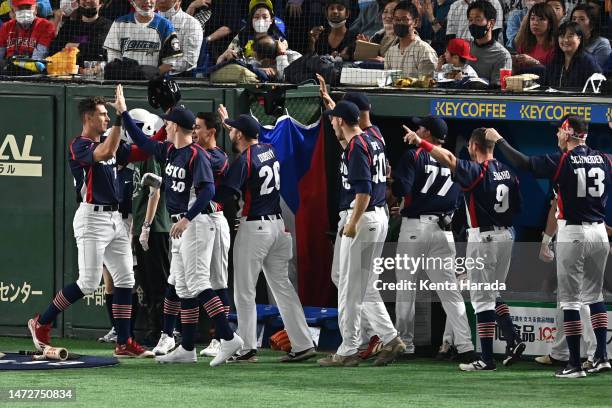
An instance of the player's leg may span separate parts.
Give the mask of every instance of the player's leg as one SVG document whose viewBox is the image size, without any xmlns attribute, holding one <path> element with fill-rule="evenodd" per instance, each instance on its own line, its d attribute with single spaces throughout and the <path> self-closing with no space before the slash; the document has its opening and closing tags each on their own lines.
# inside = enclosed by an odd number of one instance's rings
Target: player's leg
<svg viewBox="0 0 612 408">
<path fill-rule="evenodd" d="M 434 260 L 434 268 L 427 268 L 426 272 L 429 278 L 432 283 L 443 283 L 448 282 L 454 284 L 457 289 L 451 289 L 436 291 L 439 297 L 446 315 L 446 325 L 451 327 L 451 335 L 452 339 L 450 344 L 454 344 L 457 349 L 461 361 L 470 362 L 474 360 L 474 348 L 471 339 L 471 331 L 469 325 L 464 301 L 458 287 L 458 283 L 454 269 L 444 268 L 447 259 L 455 259 L 456 251 L 452 232 L 448 231 L 442 231 L 436 224 L 429 227 L 433 230 L 429 243 L 430 247 L 428 254 L 428 258 Z M 442 269 L 437 267 L 442 265 Z"/>
<path fill-rule="evenodd" d="M 394 326 L 379 292 L 375 287 L 374 282 L 379 277 L 373 273 L 373 263 L 375 258 L 381 257 L 388 230 L 388 218 L 384 209 L 378 208 L 373 212 L 371 212 L 367 215 L 378 225 L 378 229 L 372 230 L 371 226 L 368 227 L 368 232 L 376 233 L 370 245 L 365 244 L 365 248 L 371 248 L 371 252 L 367 249 L 363 254 L 361 267 L 362 280 L 366 283 L 363 294 L 363 300 L 362 319 L 364 316 L 372 327 L 372 330 L 378 334 L 383 344 L 381 351 L 374 362 L 374 365 L 379 366 L 385 365 L 392 362 L 401 354 L 405 352 L 406 346 L 398 335 L 398 332 Z M 365 237 L 364 242 L 368 242 L 369 237 Z"/>
<path fill-rule="evenodd" d="M 99 342 L 106 343 L 115 343 L 117 338 L 114 321 L 112 313 L 113 286 L 112 278 L 109 273 L 105 266 L 103 268 L 104 296 L 105 300 L 105 306 L 108 318 L 111 325 L 111 328 L 108 333 L 98 339 Z"/>
<path fill-rule="evenodd" d="M 525 343 L 522 342 L 514 326 L 510 313 L 510 309 L 498 293 L 496 297 L 496 303 L 495 308 L 497 324 L 501 331 L 506 341 L 506 352 L 503 364 L 508 366 L 519 360 L 526 347 Z M 497 261 L 494 274 L 491 282 L 506 282 L 507 277 L 510 266 L 513 243 L 513 237 L 511 231 L 503 231 L 494 233 L 493 240 L 496 250 L 496 257 Z"/>
<path fill-rule="evenodd" d="M 609 249 L 608 237 L 603 224 L 585 226 L 587 245 L 585 249 L 584 278 L 582 288 L 581 297 L 590 310 L 590 319 L 597 343 L 593 363 L 593 367 L 588 370 L 589 373 L 594 373 L 608 371 L 612 368 L 608 360 L 606 339 L 608 326 L 607 310 L 604 303 L 602 291 L 605 271 Z"/>
<path fill-rule="evenodd" d="M 593 364 L 597 348 L 597 341 L 591 319 L 590 305 L 586 304 L 583 304 L 580 310 L 580 316 L 583 327 L 582 340 L 584 347 L 581 347 L 581 356 L 585 353 L 587 360 L 583 364 L 583 368 L 588 371 L 589 369 L 593 368 Z"/>
<path fill-rule="evenodd" d="M 179 254 L 180 244 L 180 240 L 170 239 L 170 249 L 172 261 L 169 266 L 169 275 L 167 279 L 167 284 L 164 297 L 163 306 L 162 332 L 156 346 L 152 351 L 157 355 L 165 355 L 175 347 L 175 343 L 174 332 L 176 328 L 177 322 L 181 307 L 180 299 L 176 291 L 176 278 L 177 270 L 182 269 L 182 261 Z"/>
<path fill-rule="evenodd" d="M 117 343 L 114 355 L 118 357 L 154 357 L 153 353 L 145 349 L 130 336 L 133 301 L 132 291 L 135 284 L 133 266 L 133 259 L 129 237 L 119 213 L 112 213 L 112 219 L 114 234 L 113 238 L 104 250 L 104 262 L 107 266 L 114 283 L 113 314 L 115 321 L 117 333 Z"/>
<path fill-rule="evenodd" d="M 214 223 L 215 229 L 212 254 L 210 268 L 210 276 L 211 286 L 223 304 L 225 316 L 229 316 L 231 304 L 229 290 L 227 285 L 228 277 L 228 257 L 230 246 L 230 234 L 228 222 L 221 211 L 210 215 L 211 219 Z M 220 339 L 219 335 L 215 330 L 214 336 L 209 345 L 199 353 L 202 356 L 216 357 L 220 346 Z"/>
<path fill-rule="evenodd" d="M 240 355 L 234 359 L 238 362 L 253 362 L 257 361 L 256 355 L 257 351 L 257 316 L 255 299 L 257 279 L 262 269 L 263 258 L 273 243 L 273 237 L 270 230 L 263 221 L 247 221 L 243 219 L 240 224 L 234 243 L 233 254 L 234 278 L 234 301 L 237 313 L 238 327 L 237 332 L 244 342 Z"/>
<path fill-rule="evenodd" d="M 315 355 L 313 342 L 304 314 L 303 309 L 294 287 L 290 282 L 287 270 L 288 263 L 292 257 L 293 251 L 292 235 L 285 231 L 284 223 L 281 219 L 273 221 L 265 222 L 275 237 L 274 241 L 263 261 L 263 271 L 269 286 L 277 303 L 281 317 L 291 343 L 291 352 L 279 361 L 284 362 L 302 361 Z"/>
<path fill-rule="evenodd" d="M 107 219 L 92 211 L 91 207 L 81 205 L 76 211 L 73 223 L 74 235 L 77 243 L 79 275 L 77 281 L 65 287 L 56 294 L 53 300 L 42 315 L 38 315 L 28 321 L 28 326 L 36 349 L 40 351 L 50 344 L 50 332 L 51 326 L 56 317 L 71 305 L 86 295 L 94 292 L 99 285 L 102 273 L 104 247 L 113 236 L 112 226 L 108 224 Z"/>
<path fill-rule="evenodd" d="M 470 290 L 470 299 L 476 315 L 477 321 L 477 331 L 481 347 L 481 359 L 470 363 L 460 364 L 459 368 L 464 371 L 480 371 L 495 370 L 496 366 L 493 357 L 493 341 L 495 330 L 495 292 L 483 290 Z M 467 267 L 468 277 L 468 281 L 473 284 L 490 282 L 490 277 L 493 273 L 495 266 L 495 252 L 489 242 L 485 242 L 480 232 L 476 229 L 468 229 L 468 241 L 466 251 L 466 259 L 481 260 L 481 264 L 474 262 L 471 267 Z"/>
<path fill-rule="evenodd" d="M 535 358 L 535 361 L 540 364 L 547 365 L 551 365 L 563 362 L 567 362 L 569 354 L 568 355 L 567 341 L 566 343 L 563 321 L 564 317 L 564 313 L 559 303 L 557 303 L 556 313 L 555 317 L 556 329 L 554 336 L 555 336 L 553 343 L 551 346 L 550 351 L 547 355 L 540 356 Z"/>
<path fill-rule="evenodd" d="M 558 371 L 555 376 L 565 378 L 578 378 L 587 375 L 581 366 L 581 360 L 580 345 L 583 329 L 579 311 L 582 305 L 582 300 L 580 294 L 584 278 L 585 237 L 581 226 L 568 226 L 560 222 L 559 226 L 557 246 L 557 268 L 558 296 L 564 315 L 564 330 L 569 353 L 568 365 L 563 369 Z"/>
<path fill-rule="evenodd" d="M 413 357 L 415 352 L 414 339 L 415 305 L 417 290 L 405 289 L 396 291 L 395 318 L 395 326 L 402 340 L 406 346 L 406 354 Z M 425 225 L 421 223 L 419 219 L 410 219 L 403 217 L 398 240 L 398 255 L 402 258 L 406 257 L 409 259 L 420 257 L 425 249 L 426 233 L 424 230 Z M 396 281 L 416 282 L 421 269 L 415 271 L 402 268 L 396 266 Z"/>
</svg>

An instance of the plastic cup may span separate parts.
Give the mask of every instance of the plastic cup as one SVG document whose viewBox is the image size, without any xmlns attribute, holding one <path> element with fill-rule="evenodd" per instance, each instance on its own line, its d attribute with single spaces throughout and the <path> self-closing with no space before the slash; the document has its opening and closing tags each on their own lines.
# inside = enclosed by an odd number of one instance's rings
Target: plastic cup
<svg viewBox="0 0 612 408">
<path fill-rule="evenodd" d="M 506 89 L 506 77 L 511 76 L 512 74 L 512 70 L 510 69 L 500 69 L 500 81 L 501 89 L 504 90 Z"/>
</svg>

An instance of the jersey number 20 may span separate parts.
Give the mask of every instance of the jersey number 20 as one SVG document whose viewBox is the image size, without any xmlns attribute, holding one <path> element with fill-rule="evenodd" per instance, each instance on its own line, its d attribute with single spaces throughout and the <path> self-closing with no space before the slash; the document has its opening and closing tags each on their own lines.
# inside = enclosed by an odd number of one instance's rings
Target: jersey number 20
<svg viewBox="0 0 612 408">
<path fill-rule="evenodd" d="M 262 196 L 271 193 L 274 189 L 279 190 L 280 188 L 280 164 L 277 160 L 272 167 L 266 165 L 260 169 L 259 174 L 260 177 L 265 179 L 262 184 L 260 190 L 260 195 Z M 272 186 L 272 181 L 274 178 L 274 183 Z"/>
</svg>

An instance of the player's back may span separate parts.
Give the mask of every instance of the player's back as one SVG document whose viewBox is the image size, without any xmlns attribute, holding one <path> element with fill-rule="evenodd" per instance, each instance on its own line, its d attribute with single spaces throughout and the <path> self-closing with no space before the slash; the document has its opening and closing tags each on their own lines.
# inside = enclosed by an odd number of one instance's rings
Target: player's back
<svg viewBox="0 0 612 408">
<path fill-rule="evenodd" d="M 443 166 L 423 149 L 419 149 L 407 151 L 402 160 L 413 163 L 412 168 L 414 180 L 412 184 L 412 189 L 405 198 L 406 199 L 405 206 L 402 210 L 402 215 L 411 218 L 417 218 L 421 215 L 428 214 L 441 215 L 450 213 L 457 209 L 457 204 L 460 193 L 460 188 L 458 184 L 453 182 L 450 169 Z"/>
<path fill-rule="evenodd" d="M 268 144 L 257 143 L 248 147 L 242 155 L 246 161 L 247 177 L 243 199 L 244 203 L 242 213 L 243 216 L 261 216 L 281 213 L 280 202 L 280 163 L 277 158 L 274 148 Z"/>
<path fill-rule="evenodd" d="M 592 149 L 585 145 L 580 145 L 562 155 L 553 182 L 555 182 L 558 201 L 559 218 L 578 223 L 583 222 L 603 222 L 605 217 L 605 208 L 608 196 L 608 187 L 610 182 L 611 165 L 609 156 Z"/>
<path fill-rule="evenodd" d="M 510 227 L 514 216 L 520 211 L 521 203 L 521 198 L 518 178 L 509 167 L 495 159 L 491 159 L 479 164 L 472 161 L 458 160 L 457 176 L 460 167 L 466 167 L 468 178 L 459 177 L 464 183 L 460 182 L 465 194 L 466 207 L 469 224 L 472 228 L 488 226 Z"/>
<path fill-rule="evenodd" d="M 221 180 L 227 171 L 229 167 L 229 162 L 227 154 L 220 147 L 216 146 L 210 149 L 206 149 L 206 150 L 210 156 L 210 161 L 215 181 L 215 185 L 218 186 Z"/>
<path fill-rule="evenodd" d="M 343 163 L 341 166 L 345 166 L 347 170 L 346 183 L 345 188 L 344 201 L 353 201 L 356 193 L 354 184 L 360 182 L 366 181 L 371 182 L 370 200 L 368 209 L 378 206 L 384 206 L 386 199 L 386 157 L 383 143 L 380 139 L 371 136 L 366 133 L 362 133 L 353 137 L 349 143 L 343 155 Z M 345 170 L 341 167 L 341 172 Z"/>
</svg>

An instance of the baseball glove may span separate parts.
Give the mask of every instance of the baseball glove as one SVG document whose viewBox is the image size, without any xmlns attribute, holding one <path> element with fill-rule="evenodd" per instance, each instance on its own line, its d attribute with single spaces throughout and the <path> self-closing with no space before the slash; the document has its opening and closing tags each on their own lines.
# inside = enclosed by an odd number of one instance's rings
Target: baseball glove
<svg viewBox="0 0 612 408">
<path fill-rule="evenodd" d="M 286 330 L 281 330 L 270 337 L 270 345 L 273 350 L 279 350 L 287 352 L 291 352 L 291 344 Z"/>
</svg>

